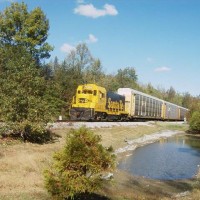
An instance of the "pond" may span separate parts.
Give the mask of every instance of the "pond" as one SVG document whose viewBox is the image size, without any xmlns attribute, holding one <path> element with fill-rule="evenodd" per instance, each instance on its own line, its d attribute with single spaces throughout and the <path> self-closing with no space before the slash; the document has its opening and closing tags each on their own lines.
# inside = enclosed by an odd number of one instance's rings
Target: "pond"
<svg viewBox="0 0 200 200">
<path fill-rule="evenodd" d="M 168 180 L 185 179 L 191 178 L 195 176 L 200 166 L 200 138 L 188 136 L 182 136 L 178 135 L 171 138 L 164 139 L 160 139 L 160 141 L 138 148 L 129 155 L 123 158 L 120 162 L 118 168 L 126 171 L 134 175 L 141 176 L 148 178 L 164 180 Z"/>
</svg>

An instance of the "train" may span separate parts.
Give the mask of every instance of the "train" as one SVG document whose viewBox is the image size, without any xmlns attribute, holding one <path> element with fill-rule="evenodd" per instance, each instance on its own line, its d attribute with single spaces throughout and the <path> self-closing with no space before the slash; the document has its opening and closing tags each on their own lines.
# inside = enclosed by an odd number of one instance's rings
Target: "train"
<svg viewBox="0 0 200 200">
<path fill-rule="evenodd" d="M 102 121 L 104 120 L 109 121 L 123 121 L 146 120 L 157 120 L 180 121 L 185 121 L 188 109 L 172 103 L 163 100 L 136 90 L 129 88 L 119 88 L 116 93 L 108 91 L 103 87 L 99 86 L 95 84 L 82 84 L 77 87 L 76 93 L 72 100 L 71 106 L 69 112 L 70 120 L 75 121 L 91 121 L 95 120 Z"/>
</svg>

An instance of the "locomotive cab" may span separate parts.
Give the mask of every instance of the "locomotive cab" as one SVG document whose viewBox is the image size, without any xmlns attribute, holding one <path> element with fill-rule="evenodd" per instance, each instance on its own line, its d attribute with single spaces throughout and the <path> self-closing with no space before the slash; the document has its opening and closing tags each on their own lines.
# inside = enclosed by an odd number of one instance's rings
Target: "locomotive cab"
<svg viewBox="0 0 200 200">
<path fill-rule="evenodd" d="M 96 84 L 85 84 L 83 85 L 79 85 L 76 91 L 76 95 L 73 98 L 70 111 L 70 116 L 71 120 L 91 120 L 96 118 L 96 112 L 100 111 L 105 111 L 106 103 L 106 92 L 105 88 L 97 86 Z"/>
</svg>

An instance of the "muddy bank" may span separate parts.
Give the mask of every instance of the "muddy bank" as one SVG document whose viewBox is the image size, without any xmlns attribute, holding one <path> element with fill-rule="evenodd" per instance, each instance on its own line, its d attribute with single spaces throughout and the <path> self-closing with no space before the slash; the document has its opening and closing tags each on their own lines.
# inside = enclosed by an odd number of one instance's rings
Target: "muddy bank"
<svg viewBox="0 0 200 200">
<path fill-rule="evenodd" d="M 131 200 L 138 200 L 142 199 L 149 200 L 169 200 L 173 199 L 180 200 L 188 200 L 190 199 L 195 200 L 199 200 L 199 195 L 196 199 L 194 194 L 193 196 L 193 191 L 195 188 L 199 188 L 200 184 L 199 183 L 196 179 L 186 180 L 163 181 L 155 180 L 151 179 L 147 179 L 143 177 L 134 176 L 127 173 L 123 171 L 117 170 L 114 174 L 114 178 L 112 183 L 107 184 L 104 189 L 106 195 L 112 197 L 111 199 L 116 200 L 122 199 Z"/>
</svg>

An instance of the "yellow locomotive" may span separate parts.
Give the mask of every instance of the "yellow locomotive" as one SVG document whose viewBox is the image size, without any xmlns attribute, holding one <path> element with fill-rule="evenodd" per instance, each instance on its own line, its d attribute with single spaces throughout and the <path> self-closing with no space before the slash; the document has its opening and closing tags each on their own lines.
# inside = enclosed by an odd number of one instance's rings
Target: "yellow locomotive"
<svg viewBox="0 0 200 200">
<path fill-rule="evenodd" d="M 76 94 L 73 98 L 71 107 L 70 112 L 70 116 L 71 120 L 102 120 L 100 119 L 109 120 L 122 120 L 126 118 L 128 114 L 125 110 L 125 97 L 121 95 L 115 93 L 109 92 L 107 92 L 105 88 L 98 86 L 95 84 L 86 84 L 82 85 L 79 85 L 77 89 Z"/>
<path fill-rule="evenodd" d="M 172 120 L 179 120 L 183 121 L 186 117 L 188 109 L 182 107 L 165 101 L 161 99 L 152 96 L 138 91 L 130 88 L 119 88 L 117 93 L 107 92 L 105 88 L 98 86 L 95 84 L 85 84 L 83 85 L 79 85 L 77 89 L 76 94 L 73 98 L 72 104 L 70 110 L 70 116 L 71 120 L 82 120 L 86 121 L 91 120 L 130 120 L 141 119 Z"/>
</svg>

